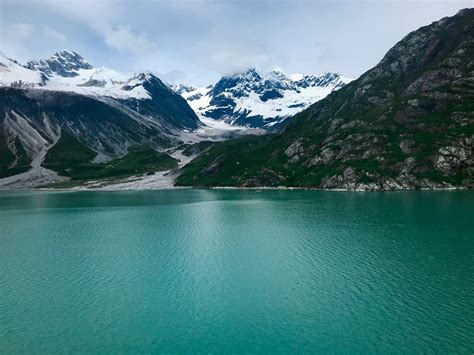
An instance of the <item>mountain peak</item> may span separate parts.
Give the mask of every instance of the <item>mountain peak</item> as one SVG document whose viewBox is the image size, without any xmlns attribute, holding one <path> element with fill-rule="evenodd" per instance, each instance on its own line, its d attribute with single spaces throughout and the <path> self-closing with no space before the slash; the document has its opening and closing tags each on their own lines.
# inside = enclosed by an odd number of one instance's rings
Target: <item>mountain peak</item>
<svg viewBox="0 0 474 355">
<path fill-rule="evenodd" d="M 223 78 L 228 79 L 245 79 L 243 80 L 255 79 L 260 80 L 261 76 L 259 72 L 256 68 L 253 67 L 239 72 L 235 72 L 234 74 L 228 75 L 223 76 Z"/>
<path fill-rule="evenodd" d="M 258 75 L 258 70 L 254 67 L 250 67 L 252 68 L 249 68 L 245 71 L 242 73 L 248 74 L 252 74 L 257 73 Z"/>
<path fill-rule="evenodd" d="M 93 69 L 93 66 L 80 55 L 76 52 L 68 50 L 62 50 L 57 52 L 51 57 L 46 61 L 52 62 L 56 62 L 60 64 L 64 69 L 70 70 L 89 69 Z"/>
<path fill-rule="evenodd" d="M 258 77 L 256 76 L 260 77 L 260 75 L 259 71 L 255 68 L 250 68 L 246 71 L 245 71 L 243 75 L 245 76 Z"/>
<path fill-rule="evenodd" d="M 29 69 L 43 72 L 46 76 L 51 76 L 54 74 L 65 77 L 73 77 L 78 75 L 77 71 L 83 69 L 93 69 L 94 67 L 79 54 L 70 50 L 60 50 L 47 59 L 43 59 L 36 61 L 30 61 L 26 63 L 25 67 Z"/>
<path fill-rule="evenodd" d="M 82 58 L 84 58 L 76 52 L 71 50 L 63 49 L 64 50 L 60 50 L 53 54 L 55 55 L 52 56 L 76 56 Z"/>
<path fill-rule="evenodd" d="M 222 77 L 213 87 L 203 88 L 178 86 L 173 89 L 183 96 L 199 115 L 210 119 L 221 120 L 232 125 L 273 129 L 282 124 L 288 118 L 341 87 L 353 79 L 344 77 L 336 73 L 326 73 L 319 75 L 287 74 L 280 68 L 276 67 L 272 70 L 267 71 L 250 68 L 239 73 Z"/>
<path fill-rule="evenodd" d="M 472 12 L 474 12 L 474 9 L 472 8 L 466 8 L 459 10 L 456 14 L 455 16 L 463 16 L 467 15 Z"/>
</svg>

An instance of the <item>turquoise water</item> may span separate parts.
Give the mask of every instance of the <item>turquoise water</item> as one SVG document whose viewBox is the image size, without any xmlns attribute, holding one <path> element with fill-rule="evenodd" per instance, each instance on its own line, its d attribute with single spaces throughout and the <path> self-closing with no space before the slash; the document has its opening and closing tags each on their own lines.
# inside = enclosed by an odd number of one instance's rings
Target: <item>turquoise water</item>
<svg viewBox="0 0 474 355">
<path fill-rule="evenodd" d="M 473 353 L 474 346 L 474 192 L 427 192 L 349 193 L 307 191 L 173 190 L 149 192 L 0 192 L 0 353 L 21 352 L 49 353 L 66 352 L 284 352 L 388 352 L 392 353 L 435 352 Z"/>
</svg>

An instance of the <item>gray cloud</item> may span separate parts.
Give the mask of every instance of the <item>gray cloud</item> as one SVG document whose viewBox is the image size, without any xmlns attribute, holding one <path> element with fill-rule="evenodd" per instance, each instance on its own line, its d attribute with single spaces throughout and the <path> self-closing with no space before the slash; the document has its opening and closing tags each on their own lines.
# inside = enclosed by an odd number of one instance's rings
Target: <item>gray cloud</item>
<svg viewBox="0 0 474 355">
<path fill-rule="evenodd" d="M 101 32 L 104 38 L 105 43 L 110 47 L 115 49 L 122 50 L 128 50 L 138 55 L 143 54 L 147 54 L 155 49 L 155 45 L 147 38 L 146 34 L 134 32 L 130 25 L 119 25 L 115 27 L 108 26 Z"/>
<path fill-rule="evenodd" d="M 64 42 L 67 38 L 67 36 L 65 34 L 58 31 L 46 25 L 42 27 L 42 30 L 45 35 L 53 40 L 60 42 Z"/>
<path fill-rule="evenodd" d="M 165 73 L 161 73 L 159 72 L 157 73 L 161 79 L 168 83 L 177 84 L 182 82 L 186 77 L 186 73 L 182 71 L 177 70 L 173 70 Z"/>
<path fill-rule="evenodd" d="M 357 76 L 377 63 L 388 49 L 410 31 L 445 16 L 453 15 L 461 8 L 474 6 L 473 0 L 455 0 L 433 1 L 424 0 L 372 1 L 338 0 L 334 1 L 304 0 L 126 0 L 70 0 L 66 1 L 48 0 L 0 0 L 0 50 L 20 60 L 43 57 L 65 47 L 78 51 L 94 64 L 125 71 L 150 70 L 160 73 L 169 73 L 173 79 L 200 84 L 207 84 L 216 80 L 220 75 L 233 73 L 251 67 L 270 69 L 278 66 L 289 72 L 319 73 L 325 71 L 337 71 L 350 76 Z"/>
<path fill-rule="evenodd" d="M 256 46 L 242 45 L 234 42 L 232 43 L 221 43 L 213 47 L 212 45 L 206 44 L 205 47 L 205 54 L 204 59 L 209 69 L 214 70 L 224 75 L 229 75 L 243 71 L 251 67 L 262 68 L 267 68 L 271 66 L 272 62 L 272 57 L 271 53 L 262 48 Z"/>
</svg>

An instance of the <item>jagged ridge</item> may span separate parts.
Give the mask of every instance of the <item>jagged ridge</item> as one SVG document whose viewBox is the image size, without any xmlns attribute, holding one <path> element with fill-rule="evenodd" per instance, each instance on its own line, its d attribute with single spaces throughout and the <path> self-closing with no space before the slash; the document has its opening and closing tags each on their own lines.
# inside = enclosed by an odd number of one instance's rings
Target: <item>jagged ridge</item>
<svg viewBox="0 0 474 355">
<path fill-rule="evenodd" d="M 320 75 L 305 75 L 297 74 L 287 75 L 279 68 L 267 73 L 252 68 L 242 73 L 223 77 L 214 85 L 204 88 L 182 85 L 178 85 L 174 89 L 186 99 L 190 105 L 200 116 L 216 120 L 220 120 L 232 125 L 273 129 L 281 128 L 284 123 L 288 123 L 287 119 L 305 108 L 323 98 L 331 92 L 340 88 L 352 80 L 337 73 L 327 73 Z"/>
</svg>

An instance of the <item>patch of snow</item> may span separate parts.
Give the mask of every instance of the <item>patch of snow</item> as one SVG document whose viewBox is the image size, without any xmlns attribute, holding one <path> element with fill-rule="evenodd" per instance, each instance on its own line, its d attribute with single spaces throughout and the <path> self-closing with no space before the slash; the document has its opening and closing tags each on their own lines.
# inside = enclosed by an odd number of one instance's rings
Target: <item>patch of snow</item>
<svg viewBox="0 0 474 355">
<path fill-rule="evenodd" d="M 281 68 L 276 68 L 269 72 L 264 72 L 251 69 L 243 73 L 221 79 L 215 86 L 199 87 L 188 85 L 179 85 L 174 87 L 175 91 L 182 95 L 204 123 L 206 117 L 225 122 L 232 125 L 237 121 L 242 122 L 242 117 L 260 117 L 265 121 L 269 121 L 264 125 L 269 127 L 283 121 L 308 107 L 354 79 L 334 73 L 326 73 L 319 75 L 285 74 Z M 215 112 L 223 112 L 222 117 L 216 116 Z M 213 124 L 207 121 L 208 126 Z M 265 94 L 270 94 L 266 99 Z M 214 88 L 219 88 L 217 92 Z M 228 98 L 233 104 L 229 103 Z"/>
<path fill-rule="evenodd" d="M 151 97 L 143 85 L 146 81 L 150 79 L 151 74 L 147 73 L 121 73 L 105 67 L 95 68 L 81 57 L 73 52 L 69 51 L 60 51 L 46 61 L 42 60 L 28 63 L 29 69 L 22 66 L 10 59 L 0 52 L 0 86 L 33 87 L 46 90 L 61 91 L 68 91 L 90 96 L 107 97 L 118 99 L 127 99 L 131 98 L 140 99 L 151 99 Z M 48 62 L 65 63 L 63 56 L 67 57 L 72 55 L 78 56 L 77 63 L 70 64 L 80 68 L 67 71 L 68 76 L 62 75 L 52 71 L 48 65 Z"/>
<path fill-rule="evenodd" d="M 299 73 L 292 73 L 294 74 L 290 74 L 289 73 L 288 78 L 293 81 L 298 81 L 303 79 L 304 77 L 304 75 Z"/>
<path fill-rule="evenodd" d="M 90 96 L 98 96 L 109 97 L 117 99 L 127 99 L 131 98 L 142 99 L 151 99 L 151 97 L 143 86 L 143 81 L 138 80 L 135 74 L 128 74 L 120 73 L 111 69 L 103 68 L 81 69 L 75 72 L 79 75 L 72 77 L 65 77 L 55 74 L 49 77 L 47 84 L 44 89 L 59 91 L 69 91 Z M 124 89 L 124 87 L 131 87 L 131 90 Z"/>
<path fill-rule="evenodd" d="M 30 87 L 35 86 L 41 86 L 43 81 L 41 73 L 30 70 L 23 67 L 4 55 L 1 51 L 0 53 L 0 86 Z"/>
</svg>

